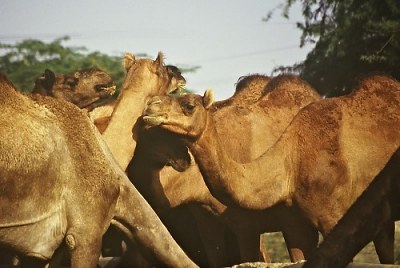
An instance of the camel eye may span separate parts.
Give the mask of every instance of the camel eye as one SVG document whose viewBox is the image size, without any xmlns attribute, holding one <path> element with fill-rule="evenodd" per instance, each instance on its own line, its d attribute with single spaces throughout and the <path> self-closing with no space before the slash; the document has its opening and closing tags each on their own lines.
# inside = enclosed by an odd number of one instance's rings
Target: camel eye
<svg viewBox="0 0 400 268">
<path fill-rule="evenodd" d="M 186 105 L 185 103 L 185 107 L 188 112 L 193 112 L 193 111 L 195 107 L 195 105 L 191 103 L 187 103 Z"/>
</svg>

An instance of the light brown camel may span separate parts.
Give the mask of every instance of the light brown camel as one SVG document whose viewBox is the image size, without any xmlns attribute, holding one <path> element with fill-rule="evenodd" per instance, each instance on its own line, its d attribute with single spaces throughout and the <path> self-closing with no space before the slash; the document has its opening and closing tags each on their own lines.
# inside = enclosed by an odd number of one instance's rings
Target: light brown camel
<svg viewBox="0 0 400 268">
<path fill-rule="evenodd" d="M 201 245 L 197 245 L 197 250 L 191 250 L 187 247 L 183 247 L 189 254 L 200 266 L 215 267 L 225 266 L 240 262 L 233 253 L 238 251 L 234 248 L 236 243 L 232 242 L 232 235 L 229 235 L 230 231 L 221 230 L 222 225 L 214 220 L 210 222 L 205 212 L 193 207 L 181 206 L 173 210 L 166 211 L 162 207 L 163 212 L 158 211 L 160 216 L 162 213 L 162 220 L 173 233 L 174 237 L 180 245 L 187 245 L 188 234 L 196 236 L 200 236 L 203 241 L 203 250 Z M 253 99 L 258 98 L 263 94 L 263 90 L 270 78 L 262 75 L 254 74 L 240 79 L 238 83 L 234 97 L 229 99 L 230 105 L 239 105 L 238 99 L 243 100 L 240 105 L 244 105 Z M 138 156 L 139 161 L 132 161 L 128 170 L 129 177 L 132 178 L 133 174 L 139 170 L 140 174 L 139 181 L 149 184 L 149 170 L 158 160 L 150 157 L 145 160 L 144 157 Z M 159 139 L 155 144 L 153 154 L 164 154 L 168 149 L 164 150 L 158 145 L 169 143 L 165 133 L 158 132 L 150 135 Z M 148 145 L 142 145 L 140 149 L 135 151 L 135 154 L 144 154 L 151 149 L 145 147 Z M 181 175 L 172 169 L 170 175 L 164 173 L 163 176 L 179 176 Z M 149 142 L 148 132 L 144 131 L 141 136 Z M 182 80 L 179 73 L 174 70 L 172 76 Z M 202 222 L 197 224 L 193 222 L 193 216 L 198 220 L 202 217 Z M 227 101 L 220 101 L 218 108 L 224 107 Z M 228 248 L 225 251 L 225 247 L 227 236 L 230 240 Z M 178 156 L 177 161 L 184 164 L 188 159 L 181 160 Z M 172 163 L 176 169 L 181 169 L 177 166 L 181 163 Z M 197 232 L 194 232 L 193 225 L 198 225 Z M 158 169 L 150 172 L 150 174 L 155 174 Z M 193 254 L 197 252 L 201 253 L 204 251 L 206 255 L 202 254 Z M 146 189 L 142 187 L 143 193 L 146 194 Z M 175 199 L 179 199 L 179 195 L 175 195 Z M 175 147 L 171 142 L 170 146 Z M 187 155 L 187 148 L 184 149 Z M 228 232 L 228 236 L 223 234 Z M 194 237 L 189 238 L 194 241 Z M 186 165 L 182 170 L 188 167 Z M 207 223 L 203 222 L 208 219 Z M 141 183 L 138 183 L 139 188 Z M 257 249 L 254 253 L 257 254 Z M 216 238 L 222 236 L 220 239 Z M 146 197 L 151 198 L 151 196 Z"/>
<path fill-rule="evenodd" d="M 384 168 L 355 202 L 334 227 L 312 256 L 302 268 L 311 268 L 315 267 L 324 268 L 339 268 L 346 267 L 360 250 L 371 241 L 382 229 L 386 228 L 387 222 L 400 219 L 400 172 L 399 168 L 400 160 L 400 151 L 398 150 L 391 158 Z"/>
<path fill-rule="evenodd" d="M 135 239 L 151 254 L 157 257 L 160 262 L 169 267 L 196 267 L 175 242 L 154 212 L 134 187 L 112 156 L 102 138 L 84 112 L 70 103 L 38 95 L 27 96 L 22 94 L 4 75 L 0 75 L 0 107 L 2 112 L 0 134 L 0 183 L 2 187 L 0 198 L 0 247 L 10 248 L 19 254 L 48 261 L 64 246 L 70 250 L 72 267 L 96 267 L 100 255 L 101 237 L 110 224 L 117 226 L 129 239 Z"/>
<path fill-rule="evenodd" d="M 133 160 L 128 168 L 128 173 L 134 184 L 156 210 L 192 203 L 190 206 L 203 206 L 218 216 L 219 220 L 233 230 L 240 242 L 241 250 L 241 261 L 254 261 L 258 259 L 259 234 L 266 231 L 284 231 L 291 253 L 292 260 L 297 261 L 305 258 L 299 249 L 309 251 L 316 246 L 317 239 L 316 232 L 303 230 L 305 240 L 309 240 L 310 244 L 303 243 L 301 238 L 294 238 L 296 223 L 307 226 L 306 222 L 301 222 L 301 216 L 297 216 L 298 222 L 294 221 L 295 216 L 291 215 L 289 221 L 285 217 L 297 212 L 293 209 L 284 208 L 282 213 L 282 206 L 269 210 L 269 214 L 239 209 L 225 206 L 212 197 L 203 180 L 195 162 L 185 171 L 181 173 L 176 172 L 170 167 L 163 167 L 167 164 L 183 170 L 187 168 L 184 157 L 181 162 L 176 162 L 175 155 L 184 155 L 184 149 L 180 149 L 179 141 L 174 141 L 175 137 L 169 137 L 165 131 L 154 129 L 144 131 L 139 137 L 138 145 Z M 277 140 L 298 110 L 311 102 L 319 99 L 318 95 L 309 85 L 292 75 L 282 75 L 272 79 L 264 90 L 268 92 L 255 104 L 250 96 L 254 94 L 254 77 L 248 77 L 240 82 L 250 80 L 253 84 L 249 90 L 240 88 L 240 94 L 248 93 L 249 97 L 243 97 L 236 93 L 229 99 L 210 107 L 212 117 L 217 122 L 221 122 L 216 127 L 217 135 L 223 139 L 225 149 L 229 151 L 229 155 L 241 162 L 248 161 L 257 157 Z M 263 81 L 261 88 L 270 80 L 257 74 L 255 79 Z M 238 120 L 241 124 L 232 124 L 234 120 Z M 258 96 L 262 95 L 262 90 L 258 90 Z M 269 135 L 269 140 L 263 137 Z M 274 211 L 281 211 L 280 214 Z M 161 173 L 156 172 L 161 169 Z"/>
<path fill-rule="evenodd" d="M 84 108 L 90 111 L 96 107 L 113 100 L 113 96 L 115 92 L 116 88 L 111 77 L 105 72 L 96 68 L 90 68 L 77 71 L 72 75 L 66 74 L 56 74 L 47 68 L 42 75 L 35 80 L 35 85 L 32 91 L 33 94 L 39 94 L 65 100 L 73 103 L 80 108 Z"/>
<path fill-rule="evenodd" d="M 149 125 L 158 125 L 167 130 L 181 135 L 193 154 L 205 181 L 212 194 L 225 204 L 251 209 L 265 209 L 279 203 L 296 204 L 325 237 L 345 212 L 383 167 L 400 143 L 400 130 L 395 127 L 400 121 L 400 83 L 386 76 L 375 75 L 363 80 L 355 91 L 347 96 L 323 100 L 312 103 L 300 111 L 276 143 L 257 159 L 243 165 L 230 158 L 218 137 L 214 120 L 208 110 L 212 104 L 212 97 L 208 90 L 204 96 L 188 95 L 177 98 L 161 96 L 153 98 L 146 109 L 144 119 Z M 384 247 L 376 245 L 377 251 L 380 247 L 384 252 L 378 252 L 381 262 L 392 262 L 393 253 L 386 251 L 393 246 Z M 374 238 L 375 244 L 379 244 L 382 237 Z"/>
<path fill-rule="evenodd" d="M 53 92 L 57 91 L 60 98 L 64 97 L 68 101 L 79 98 L 82 94 L 81 92 L 91 92 L 91 88 L 87 88 L 90 83 L 80 83 L 79 91 L 71 88 L 70 83 L 64 82 L 70 79 L 75 79 L 76 83 L 73 85 L 78 84 L 79 71 L 75 73 L 74 77 L 58 75 L 60 79 L 54 79 L 54 74 L 47 70 L 44 75 L 38 79 L 40 85 L 46 85 L 46 90 L 36 90 L 36 92 L 47 95 L 54 96 Z M 148 67 L 153 61 L 147 59 L 135 60 L 133 56 L 129 54 L 125 57 L 125 66 L 127 69 L 127 79 L 129 79 L 129 84 L 125 83 L 125 87 L 123 90 L 136 91 L 144 94 L 149 88 L 144 87 L 142 92 L 138 86 L 141 80 L 146 75 L 150 76 L 155 71 Z M 185 85 L 186 81 L 177 67 L 168 64 L 165 68 L 168 76 L 168 80 L 166 85 L 168 88 L 167 92 L 171 92 L 183 88 Z M 104 106 L 99 106 L 90 112 L 90 117 L 93 119 L 96 126 L 102 133 L 106 127 L 111 117 L 111 113 L 107 114 L 105 118 L 101 118 L 96 114 L 100 111 L 108 110 L 113 111 L 116 101 Z M 118 245 L 109 243 L 118 243 L 115 232 L 111 231 L 106 233 L 105 241 L 106 245 L 102 252 L 108 256 L 118 254 Z M 130 258 L 129 266 L 141 266 L 145 264 L 138 264 L 137 261 L 141 261 L 139 256 L 135 256 L 135 258 Z M 131 129 L 136 120 L 131 120 L 131 122 L 126 122 L 126 128 Z M 97 81 L 96 77 L 91 78 L 88 75 L 83 78 L 90 81 Z M 125 107 L 120 105 L 118 108 L 120 112 L 126 109 L 130 110 L 130 107 Z M 130 67 L 135 65 L 134 71 L 129 72 Z M 164 68 L 162 61 L 160 61 L 160 70 Z M 153 79 L 159 79 L 158 75 L 153 75 Z M 121 98 L 126 98 L 127 94 L 121 94 Z M 198 250 L 196 249 L 190 251 L 191 255 Z M 95 72 L 91 72 L 92 75 L 99 75 Z M 128 255 L 132 256 L 133 252 L 129 252 Z M 142 108 L 146 104 L 143 101 Z M 164 92 L 162 91 L 156 94 L 161 94 Z M 112 249 L 114 246 L 117 252 Z M 165 79 L 162 75 L 160 79 Z M 62 93 L 66 90 L 67 94 Z M 156 70 L 161 74 L 163 72 Z M 133 87 L 129 86 L 133 83 Z M 194 240 L 192 236 L 190 239 Z M 128 102 L 123 103 L 128 104 Z M 132 263 L 133 260 L 135 264 Z"/>
<path fill-rule="evenodd" d="M 55 74 L 47 69 L 44 74 L 36 80 L 36 84 L 34 92 L 39 94 L 46 95 L 69 101 L 74 103 L 80 107 L 84 106 L 79 104 L 83 101 L 87 104 L 86 107 L 95 105 L 88 103 L 88 100 L 96 101 L 99 94 L 97 90 L 101 89 L 102 84 L 108 84 L 107 79 L 111 79 L 107 74 L 102 71 L 95 69 L 76 71 L 73 76 L 67 75 Z M 114 101 L 106 105 L 98 106 L 89 113 L 97 128 L 102 133 L 107 126 L 116 102 Z M 182 89 L 185 85 L 186 81 L 178 68 L 172 65 L 165 66 L 168 77 L 168 92 Z M 138 65 L 134 72 L 129 73 L 128 77 L 135 81 L 143 78 L 143 75 L 138 75 L 138 73 L 148 70 L 150 74 L 152 70 L 145 64 L 140 64 L 141 60 L 137 60 L 134 64 Z M 118 252 L 109 252 L 111 246 L 118 246 L 108 244 L 116 238 L 109 239 L 110 235 L 115 236 L 114 232 L 107 232 L 106 237 L 106 246 L 102 253 L 114 255 Z M 125 59 L 125 67 L 132 67 L 132 55 L 129 54 Z M 105 118 L 98 115 L 99 111 L 103 112 L 108 110 L 111 111 Z M 127 128 L 129 129 L 133 127 L 127 121 Z M 119 106 L 120 111 L 127 107 Z M 125 87 L 132 91 L 129 85 Z M 139 265 L 131 262 L 129 265 Z M 133 255 L 130 251 L 129 255 Z"/>
<path fill-rule="evenodd" d="M 110 121 L 112 113 L 114 109 L 117 101 L 115 100 L 111 102 L 104 105 L 99 106 L 92 110 L 91 110 L 89 114 L 94 123 L 101 133 L 103 133 L 107 127 Z M 182 75 L 180 70 L 176 66 L 170 65 L 166 65 L 167 72 L 168 76 L 168 88 L 167 93 L 175 91 L 183 90 L 186 84 L 186 80 Z M 162 92 L 159 93 L 162 94 Z"/>
<path fill-rule="evenodd" d="M 136 145 L 138 128 L 137 119 L 141 116 L 147 100 L 152 96 L 166 94 L 177 88 L 171 89 L 170 84 L 171 81 L 168 75 L 168 71 L 164 64 L 164 55 L 160 52 L 155 60 L 144 58 L 136 59 L 134 55 L 127 53 L 124 58 L 124 66 L 127 73 L 120 93 L 115 105 L 109 122 L 105 130 L 102 134 L 113 155 L 124 171 L 132 158 Z"/>
</svg>

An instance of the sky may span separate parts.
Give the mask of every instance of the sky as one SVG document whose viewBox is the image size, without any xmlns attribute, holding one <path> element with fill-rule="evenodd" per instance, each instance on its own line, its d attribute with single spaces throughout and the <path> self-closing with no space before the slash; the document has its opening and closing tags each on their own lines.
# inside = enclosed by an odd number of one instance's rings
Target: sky
<svg viewBox="0 0 400 268">
<path fill-rule="evenodd" d="M 280 10 L 277 10 L 268 22 L 261 20 L 271 11 L 287 0 L 144 0 L 140 1 L 116 0 L 111 1 L 101 0 L 70 0 L 66 1 L 52 0 L 0 0 L 0 42 L 11 44 L 28 38 L 32 38 L 50 42 L 56 38 L 68 35 L 72 39 L 62 44 L 66 46 L 85 46 L 90 52 L 97 51 L 122 57 L 125 52 L 136 53 L 145 53 L 155 58 L 159 50 L 166 55 L 166 63 L 181 66 L 201 66 L 195 73 L 184 73 L 187 83 L 187 87 L 202 95 L 205 89 L 213 88 L 216 100 L 228 98 L 233 94 L 237 80 L 242 76 L 256 73 L 270 75 L 275 66 L 291 65 L 304 60 L 311 47 L 299 47 L 301 33 L 295 23 L 302 20 L 301 9 L 296 5 L 290 10 L 289 19 L 282 18 Z"/>
</svg>

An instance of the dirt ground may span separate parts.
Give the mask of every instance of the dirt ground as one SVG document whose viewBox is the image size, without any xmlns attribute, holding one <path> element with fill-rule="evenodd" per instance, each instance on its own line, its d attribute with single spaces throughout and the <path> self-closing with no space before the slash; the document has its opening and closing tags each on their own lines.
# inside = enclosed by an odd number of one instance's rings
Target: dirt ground
<svg viewBox="0 0 400 268">
<path fill-rule="evenodd" d="M 267 234 L 263 234 L 265 243 L 272 261 L 273 262 L 278 262 L 285 263 L 290 262 L 289 256 L 281 233 L 271 233 Z M 380 263 L 377 256 L 372 241 L 355 257 L 354 262 L 367 263 Z M 397 222 L 396 225 L 395 248 L 395 264 L 400 264 L 400 222 Z"/>
</svg>

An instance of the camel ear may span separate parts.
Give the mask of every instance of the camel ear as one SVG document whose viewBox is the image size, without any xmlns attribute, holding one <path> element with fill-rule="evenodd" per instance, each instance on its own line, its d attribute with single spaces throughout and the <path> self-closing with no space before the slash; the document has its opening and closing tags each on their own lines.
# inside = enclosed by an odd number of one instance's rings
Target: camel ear
<svg viewBox="0 0 400 268">
<path fill-rule="evenodd" d="M 155 69 L 155 72 L 159 75 L 163 73 L 164 63 L 164 56 L 162 52 L 159 52 L 157 57 L 154 61 L 154 63 L 153 65 Z"/>
<path fill-rule="evenodd" d="M 134 65 L 135 61 L 135 56 L 133 54 L 129 53 L 125 53 L 123 61 L 123 65 L 125 69 L 125 70 L 127 73 L 129 69 Z"/>
<path fill-rule="evenodd" d="M 155 61 L 154 62 L 159 66 L 163 66 L 164 64 L 164 58 L 165 58 L 163 53 L 161 51 L 157 53 L 159 54 L 158 55 Z"/>
<path fill-rule="evenodd" d="M 44 74 L 44 80 L 41 82 L 45 89 L 49 91 L 51 90 L 56 80 L 55 73 L 52 71 L 48 69 L 45 69 Z"/>
<path fill-rule="evenodd" d="M 211 89 L 207 89 L 204 94 L 203 99 L 203 107 L 204 105 L 205 109 L 207 109 L 212 105 L 214 101 L 214 97 L 213 90 Z"/>
</svg>

